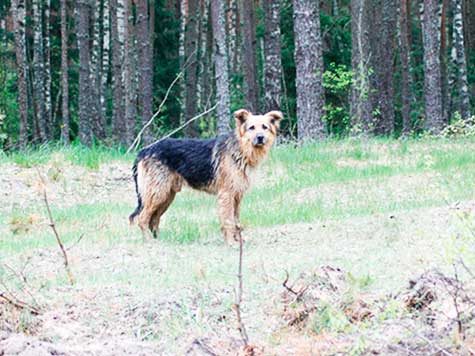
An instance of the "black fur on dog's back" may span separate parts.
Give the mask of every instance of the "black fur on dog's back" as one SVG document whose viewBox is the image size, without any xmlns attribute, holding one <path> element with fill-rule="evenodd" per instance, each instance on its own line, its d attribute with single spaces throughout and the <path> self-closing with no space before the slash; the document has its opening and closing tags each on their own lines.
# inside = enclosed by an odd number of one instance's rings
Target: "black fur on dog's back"
<svg viewBox="0 0 475 356">
<path fill-rule="evenodd" d="M 146 158 L 152 158 L 157 160 L 168 167 L 172 171 L 177 173 L 184 178 L 187 183 L 193 188 L 198 189 L 208 186 L 211 181 L 215 178 L 215 173 L 216 164 L 215 159 L 220 158 L 215 155 L 223 141 L 224 143 L 230 136 L 221 136 L 216 138 L 204 140 L 196 139 L 166 139 L 155 143 L 147 147 L 140 151 L 137 158 L 137 162 Z"/>
<path fill-rule="evenodd" d="M 146 147 L 139 152 L 132 168 L 138 203 L 136 209 L 129 217 L 130 224 L 134 221 L 135 217 L 142 211 L 143 207 L 142 197 L 140 196 L 138 184 L 138 163 L 145 159 L 151 158 L 156 160 L 168 167 L 172 171 L 178 173 L 192 188 L 199 189 L 204 189 L 215 179 L 217 163 L 220 158 L 220 153 L 227 144 L 236 140 L 234 135 L 231 134 L 205 140 L 199 139 L 175 139 L 171 138 L 158 141 Z"/>
</svg>

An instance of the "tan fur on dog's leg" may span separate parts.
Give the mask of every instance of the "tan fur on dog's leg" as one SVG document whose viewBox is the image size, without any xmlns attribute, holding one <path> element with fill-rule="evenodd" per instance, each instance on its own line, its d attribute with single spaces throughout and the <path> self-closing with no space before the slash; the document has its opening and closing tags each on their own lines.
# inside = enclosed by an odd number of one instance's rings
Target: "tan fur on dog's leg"
<svg viewBox="0 0 475 356">
<path fill-rule="evenodd" d="M 238 236 L 236 236 L 238 230 L 236 225 L 235 212 L 235 206 L 234 195 L 226 190 L 221 190 L 223 191 L 218 192 L 218 212 L 221 224 L 221 229 L 224 235 L 225 241 L 230 244 L 237 240 Z"/>
</svg>

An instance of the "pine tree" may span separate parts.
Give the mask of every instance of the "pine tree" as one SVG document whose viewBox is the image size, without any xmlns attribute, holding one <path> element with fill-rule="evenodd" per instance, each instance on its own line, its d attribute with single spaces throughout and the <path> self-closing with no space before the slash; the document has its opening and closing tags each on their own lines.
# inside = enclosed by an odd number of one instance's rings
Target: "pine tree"
<svg viewBox="0 0 475 356">
<path fill-rule="evenodd" d="M 421 9 L 424 56 L 424 86 L 425 108 L 425 127 L 429 132 L 438 133 L 443 129 L 444 123 L 444 118 L 442 104 L 442 89 L 440 55 L 440 23 L 438 11 L 438 0 L 423 0 L 423 6 Z"/>
<path fill-rule="evenodd" d="M 43 143 L 47 141 L 47 123 L 45 103 L 45 82 L 44 73 L 45 75 L 44 66 L 45 68 L 44 59 L 43 40 L 42 15 L 41 0 L 32 0 L 33 33 L 33 91 L 35 108 L 37 132 L 36 133 L 35 138 Z"/>
<path fill-rule="evenodd" d="M 230 106 L 228 63 L 226 38 L 225 25 L 225 18 L 224 3 L 220 0 L 211 0 L 212 22 L 214 41 L 214 55 L 215 73 L 217 93 L 216 94 L 218 104 L 217 111 L 217 126 L 218 134 L 226 134 L 229 130 Z"/>
<path fill-rule="evenodd" d="M 411 5 L 410 0 L 401 0 L 400 7 L 399 38 L 401 67 L 401 95 L 402 105 L 401 112 L 403 124 L 402 131 L 404 135 L 408 135 L 412 129 L 411 115 L 412 95 L 411 87 L 412 83 L 411 64 L 411 28 L 410 24 L 411 20 Z"/>
<path fill-rule="evenodd" d="M 245 92 L 246 106 L 250 111 L 255 113 L 259 110 L 258 101 L 258 81 L 256 59 L 256 32 L 255 5 L 254 0 L 239 0 L 240 4 L 239 10 L 242 21 L 242 25 L 241 29 L 242 33 L 242 59 L 244 74 Z"/>
<path fill-rule="evenodd" d="M 145 125 L 152 116 L 152 97 L 153 75 L 153 70 L 152 65 L 153 61 L 151 43 L 151 31 L 149 19 L 149 9 L 147 0 L 138 0 L 137 5 L 137 33 L 138 55 L 139 61 L 138 65 L 139 71 L 139 87 L 138 91 L 139 95 L 139 102 L 141 121 L 142 125 Z M 152 142 L 152 137 L 149 129 L 144 132 L 144 142 L 147 144 Z"/>
<path fill-rule="evenodd" d="M 78 101 L 79 107 L 79 130 L 78 134 L 80 142 L 86 145 L 92 145 L 92 138 L 91 121 L 93 100 L 91 97 L 92 93 L 90 79 L 90 52 L 89 39 L 90 41 L 89 30 L 90 20 L 89 18 L 90 8 L 88 0 L 76 0 L 76 34 L 78 43 L 79 55 L 79 97 Z"/>
<path fill-rule="evenodd" d="M 62 102 L 62 113 L 61 136 L 62 141 L 66 144 L 70 144 L 70 125 L 69 102 L 69 76 L 68 69 L 69 71 L 68 58 L 68 40 L 67 17 L 67 0 L 61 0 L 60 6 L 61 6 L 60 13 L 61 11 L 61 80 Z"/>
<path fill-rule="evenodd" d="M 12 0 L 12 8 L 13 12 L 12 14 L 14 31 L 15 45 L 15 50 L 17 70 L 18 96 L 20 123 L 19 143 L 21 148 L 25 148 L 28 142 L 28 103 L 27 80 L 27 70 L 26 49 L 25 26 L 26 15 L 25 6 L 25 0 Z"/>
<path fill-rule="evenodd" d="M 281 46 L 280 39 L 281 35 L 280 28 L 280 1 L 263 0 L 265 16 L 264 55 L 265 53 L 264 68 L 264 81 L 265 111 L 280 110 L 281 102 L 282 85 L 281 84 L 282 73 L 281 54 Z"/>
<path fill-rule="evenodd" d="M 323 118 L 324 113 L 323 109 L 324 105 L 323 74 L 322 42 L 320 30 L 319 8 L 317 0 L 293 0 L 294 20 L 295 48 L 296 80 L 297 109 L 298 137 L 299 141 L 304 141 L 310 139 L 320 139 L 326 136 Z"/>
</svg>

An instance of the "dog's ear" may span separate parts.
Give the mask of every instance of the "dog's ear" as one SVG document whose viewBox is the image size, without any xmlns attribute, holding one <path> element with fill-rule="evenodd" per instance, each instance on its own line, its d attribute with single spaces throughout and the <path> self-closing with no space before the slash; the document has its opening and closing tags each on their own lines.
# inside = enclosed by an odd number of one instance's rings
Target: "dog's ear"
<svg viewBox="0 0 475 356">
<path fill-rule="evenodd" d="M 280 122 L 283 118 L 283 116 L 282 112 L 278 111 L 271 111 L 264 115 L 270 117 L 270 123 L 278 128 L 279 128 L 280 124 Z"/>
<path fill-rule="evenodd" d="M 240 109 L 235 112 L 234 115 L 236 122 L 236 127 L 240 127 L 241 126 L 246 122 L 248 118 L 251 114 L 250 112 L 244 109 Z"/>
</svg>

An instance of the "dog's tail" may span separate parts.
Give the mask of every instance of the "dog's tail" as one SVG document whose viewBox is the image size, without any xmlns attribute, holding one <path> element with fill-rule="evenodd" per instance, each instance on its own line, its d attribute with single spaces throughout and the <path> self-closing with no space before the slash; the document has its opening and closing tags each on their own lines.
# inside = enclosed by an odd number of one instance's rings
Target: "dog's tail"
<svg viewBox="0 0 475 356">
<path fill-rule="evenodd" d="M 137 173 L 139 159 L 138 161 L 138 158 L 134 163 L 132 170 L 135 187 L 138 203 L 137 207 L 136 208 L 133 213 L 129 216 L 129 223 L 132 224 L 135 222 L 135 218 L 139 215 L 143 208 L 142 199 L 142 198 L 139 191 L 138 182 L 138 171 Z"/>
</svg>

